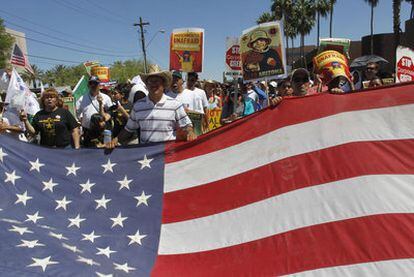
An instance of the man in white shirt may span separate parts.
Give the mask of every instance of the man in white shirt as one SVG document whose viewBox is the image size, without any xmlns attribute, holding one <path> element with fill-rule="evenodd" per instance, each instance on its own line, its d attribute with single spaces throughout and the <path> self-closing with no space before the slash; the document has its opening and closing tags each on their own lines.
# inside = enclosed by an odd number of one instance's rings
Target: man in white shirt
<svg viewBox="0 0 414 277">
<path fill-rule="evenodd" d="M 148 88 L 149 94 L 144 98 L 139 100 L 135 103 L 126 126 L 114 140 L 106 145 L 106 148 L 113 148 L 119 143 L 124 144 L 128 143 L 131 138 L 133 133 L 138 130 L 140 131 L 140 143 L 145 143 L 169 141 L 176 140 L 192 140 L 196 138 L 191 122 L 184 110 L 182 103 L 164 94 L 166 89 L 170 87 L 172 78 L 170 72 L 166 71 L 161 71 L 157 66 L 151 66 L 149 74 L 142 75 L 142 79 Z"/>
<path fill-rule="evenodd" d="M 195 86 L 198 80 L 198 74 L 195 72 L 189 72 L 187 79 L 187 87 L 181 93 L 177 95 L 176 99 L 182 103 L 187 111 L 192 112 L 203 114 L 203 119 L 202 121 L 204 128 L 208 128 L 208 115 L 207 110 L 209 103 L 206 94 L 204 90 L 200 89 Z"/>
<path fill-rule="evenodd" d="M 96 76 L 91 76 L 88 83 L 89 89 L 89 93 L 86 94 L 80 97 L 76 104 L 77 117 L 81 122 L 82 127 L 84 132 L 87 132 L 90 127 L 90 120 L 93 114 L 100 113 L 99 107 L 99 103 L 98 98 L 102 98 L 102 101 L 104 109 L 109 109 L 113 104 L 109 96 L 100 92 L 100 79 Z"/>
</svg>

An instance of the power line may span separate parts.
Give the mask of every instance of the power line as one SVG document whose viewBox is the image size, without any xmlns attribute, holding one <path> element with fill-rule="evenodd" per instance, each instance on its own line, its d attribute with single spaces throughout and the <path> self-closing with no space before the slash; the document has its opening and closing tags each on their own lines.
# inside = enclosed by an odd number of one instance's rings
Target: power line
<svg viewBox="0 0 414 277">
<path fill-rule="evenodd" d="M 77 52 L 95 55 L 101 56 L 114 57 L 136 57 L 136 55 L 115 55 L 109 54 L 99 53 L 77 49 L 70 47 L 65 46 L 52 43 L 46 42 L 28 37 L 22 36 L 8 32 L 10 34 L 19 37 L 42 44 L 55 47 L 72 51 Z"/>
<path fill-rule="evenodd" d="M 85 15 L 89 17 L 96 18 L 97 15 L 99 17 L 100 15 L 95 13 L 87 12 L 79 8 L 73 6 L 65 2 L 57 0 L 53 0 L 56 4 L 60 5 L 78 12 L 79 13 Z M 124 23 L 120 23 L 120 21 L 114 20 L 114 19 L 110 17 L 102 16 L 113 22 L 121 25 L 125 27 Z"/>
<path fill-rule="evenodd" d="M 96 1 L 86 0 L 84 0 L 82 1 L 94 7 L 96 7 L 103 11 L 105 11 L 112 16 L 114 15 L 118 16 L 117 19 L 129 25 L 132 23 L 125 20 L 121 18 L 123 16 L 113 12 L 113 11 L 106 8 L 97 4 Z"/>
<path fill-rule="evenodd" d="M 47 37 L 50 38 L 61 41 L 71 44 L 86 48 L 88 48 L 96 50 L 105 51 L 110 53 L 114 53 L 116 52 L 109 51 L 103 48 L 93 47 L 87 46 L 87 45 L 74 42 L 61 38 L 51 35 L 45 33 L 26 27 L 13 23 L 8 20 L 3 20 L 9 25 L 10 25 L 18 27 L 28 31 L 36 33 Z M 118 52 L 121 53 L 129 53 L 131 54 L 133 52 Z"/>
<path fill-rule="evenodd" d="M 89 43 L 94 43 L 92 41 L 74 36 L 71 34 L 63 32 L 60 31 L 49 27 L 44 25 L 39 24 L 33 21 L 32 21 L 20 16 L 0 9 L 0 12 L 12 18 L 17 18 L 21 20 L 48 30 L 53 32 L 58 33 L 62 35 L 68 36 L 77 39 L 81 39 L 87 41 L 91 42 Z"/>
<path fill-rule="evenodd" d="M 59 59 L 47 57 L 35 55 L 27 54 L 25 54 L 26 56 L 35 58 L 49 60 L 53 61 L 57 61 L 71 63 L 77 64 L 81 64 L 84 62 L 78 61 L 74 61 Z"/>
</svg>

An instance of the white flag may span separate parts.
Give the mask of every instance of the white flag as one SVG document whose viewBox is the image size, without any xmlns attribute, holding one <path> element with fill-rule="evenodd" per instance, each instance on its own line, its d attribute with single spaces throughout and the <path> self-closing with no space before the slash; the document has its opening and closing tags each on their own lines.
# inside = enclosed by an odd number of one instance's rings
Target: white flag
<svg viewBox="0 0 414 277">
<path fill-rule="evenodd" d="M 9 103 L 10 107 L 15 108 L 18 110 L 25 110 L 26 113 L 33 115 L 37 113 L 40 109 L 39 104 L 34 93 L 32 93 L 18 73 L 15 69 L 13 69 L 6 95 L 5 103 Z"/>
</svg>

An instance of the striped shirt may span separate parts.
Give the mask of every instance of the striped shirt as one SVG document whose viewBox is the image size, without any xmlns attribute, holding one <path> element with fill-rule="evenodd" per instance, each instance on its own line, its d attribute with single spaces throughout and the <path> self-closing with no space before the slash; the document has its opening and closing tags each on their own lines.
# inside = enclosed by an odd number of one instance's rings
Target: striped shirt
<svg viewBox="0 0 414 277">
<path fill-rule="evenodd" d="M 140 129 L 140 142 L 143 143 L 169 141 L 176 139 L 176 132 L 177 128 L 183 128 L 192 125 L 190 120 L 186 113 L 182 104 L 176 100 L 164 94 L 159 102 L 155 104 L 147 97 L 141 99 L 135 103 L 129 119 L 125 127 L 128 132 L 133 132 L 138 129 Z"/>
</svg>

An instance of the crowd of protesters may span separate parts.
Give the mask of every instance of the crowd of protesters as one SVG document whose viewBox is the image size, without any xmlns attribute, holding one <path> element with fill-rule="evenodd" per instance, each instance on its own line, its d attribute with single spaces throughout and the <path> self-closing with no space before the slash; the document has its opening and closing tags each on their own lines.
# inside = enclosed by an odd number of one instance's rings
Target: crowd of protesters
<svg viewBox="0 0 414 277">
<path fill-rule="evenodd" d="M 188 115 L 189 112 L 201 114 L 204 131 L 208 129 L 208 110 L 221 109 L 221 124 L 226 124 L 270 106 L 275 106 L 285 98 L 305 96 L 325 92 L 337 94 L 347 93 L 361 88 L 364 81 L 367 87 L 375 87 L 384 85 L 378 75 L 379 65 L 375 63 L 368 63 L 362 74 L 350 76 L 341 74 L 324 83 L 321 75 L 309 72 L 305 67 L 294 70 L 289 77 L 282 80 L 276 80 L 247 83 L 242 81 L 226 83 L 221 83 L 211 80 L 200 81 L 197 73 L 189 73 L 162 71 L 157 66 L 151 66 L 150 73 L 139 76 L 142 82 L 136 83 L 119 84 L 111 90 L 103 89 L 97 76 L 90 76 L 88 84 L 89 92 L 79 98 L 76 103 L 76 116 L 63 107 L 62 95 L 53 88 L 46 89 L 39 97 L 41 110 L 31 118 L 23 111 L 14 111 L 3 104 L 4 94 L 1 103 L 0 134 L 7 133 L 43 146 L 61 148 L 100 147 L 113 148 L 119 145 L 179 140 L 194 140 L 197 136 L 194 131 L 193 124 Z"/>
</svg>

